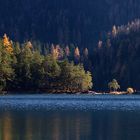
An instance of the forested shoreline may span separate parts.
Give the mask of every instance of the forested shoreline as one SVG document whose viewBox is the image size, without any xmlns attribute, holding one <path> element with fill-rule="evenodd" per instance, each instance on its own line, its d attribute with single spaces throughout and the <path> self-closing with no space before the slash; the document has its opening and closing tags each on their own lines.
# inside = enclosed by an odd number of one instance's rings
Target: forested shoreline
<svg viewBox="0 0 140 140">
<path fill-rule="evenodd" d="M 78 64 L 79 59 L 79 55 L 78 48 L 75 49 L 75 53 L 74 54 L 75 58 L 75 62 L 73 62 L 68 60 L 69 54 L 69 48 L 67 47 L 63 50 L 59 45 L 55 46 L 52 43 L 50 51 L 49 49 L 48 49 L 46 54 L 41 54 L 41 53 L 38 49 L 34 47 L 30 41 L 28 41 L 22 44 L 12 42 L 7 36 L 5 33 L 4 38 L 0 40 L 0 90 L 3 91 L 3 90 L 10 91 L 38 91 L 53 92 L 57 93 L 62 92 L 70 93 L 81 92 L 85 92 L 92 88 L 92 77 L 90 72 L 89 71 L 85 71 L 83 65 L 79 63 Z"/>
<path fill-rule="evenodd" d="M 92 79 L 93 87 L 89 86 L 88 88 L 81 86 L 83 92 L 89 89 L 99 92 L 109 92 L 108 83 L 114 79 L 120 84 L 120 90 L 125 91 L 128 87 L 132 87 L 140 92 L 140 73 L 139 75 L 140 67 L 140 59 L 139 55 L 140 51 L 140 8 L 139 1 L 127 0 L 128 1 L 104 0 L 73 0 L 69 1 L 61 0 L 24 0 L 20 1 L 12 0 L 6 0 L 4 1 L 0 1 L 0 26 L 0 60 L 1 64 L 0 68 L 1 90 L 40 90 L 53 91 L 47 87 L 53 87 L 54 90 L 57 87 L 63 87 L 54 83 L 50 84 L 53 81 L 60 81 L 56 83 L 66 83 L 60 77 L 62 78 L 65 67 L 70 67 L 70 77 L 73 76 L 71 71 L 79 71 L 78 69 L 83 70 L 88 76 Z M 46 67 L 50 67 L 56 69 L 57 74 L 49 74 Z M 7 37 L 7 44 L 3 42 Z M 45 66 L 45 62 L 49 63 L 49 66 Z M 8 34 L 3 38 L 4 33 Z M 63 88 L 58 90 L 62 91 Z M 66 90 L 70 91 L 71 88 Z M 80 85 L 84 85 L 81 82 Z M 76 73 L 74 77 L 76 77 Z"/>
<path fill-rule="evenodd" d="M 113 26 L 112 30 L 107 33 L 105 38 L 99 41 L 95 48 L 91 51 L 88 50 L 88 48 L 83 48 L 79 47 L 75 44 L 70 44 L 66 45 L 62 44 L 50 44 L 48 43 L 44 44 L 40 42 L 36 41 L 25 41 L 24 43 L 14 42 L 9 39 L 6 34 L 0 40 L 0 89 L 8 91 L 40 91 L 60 93 L 64 92 L 68 93 L 85 92 L 92 90 L 105 92 L 106 90 L 108 93 L 109 89 L 108 83 L 114 78 L 119 84 L 119 89 L 125 91 L 131 87 L 138 91 L 139 91 L 139 84 L 140 80 L 139 73 L 140 68 L 139 66 L 140 58 L 139 60 L 140 46 L 140 20 L 138 19 L 131 22 L 126 25 L 118 26 Z"/>
</svg>

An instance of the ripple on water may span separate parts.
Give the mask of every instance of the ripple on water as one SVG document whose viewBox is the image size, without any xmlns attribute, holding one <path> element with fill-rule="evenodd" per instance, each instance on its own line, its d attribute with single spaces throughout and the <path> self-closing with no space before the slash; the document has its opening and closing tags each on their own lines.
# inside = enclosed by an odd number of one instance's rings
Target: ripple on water
<svg viewBox="0 0 140 140">
<path fill-rule="evenodd" d="M 138 95 L 122 95 L 118 96 L 114 95 L 7 95 L 5 96 L 0 96 L 0 110 L 36 110 L 34 111 L 41 110 L 47 111 L 60 110 L 80 110 L 84 111 L 93 110 L 106 110 L 131 111 L 140 110 L 140 96 Z"/>
</svg>

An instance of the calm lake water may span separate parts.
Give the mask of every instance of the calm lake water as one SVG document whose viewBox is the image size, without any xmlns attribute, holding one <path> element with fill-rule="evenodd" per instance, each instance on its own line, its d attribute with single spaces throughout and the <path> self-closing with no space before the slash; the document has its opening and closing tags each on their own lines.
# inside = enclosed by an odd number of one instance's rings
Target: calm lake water
<svg viewBox="0 0 140 140">
<path fill-rule="evenodd" d="M 15 95 L 13 96 L 0 96 L 0 140 L 140 140 L 140 95 L 124 95 L 120 96 L 106 95 L 60 95 L 24 95 L 20 96 Z"/>
</svg>

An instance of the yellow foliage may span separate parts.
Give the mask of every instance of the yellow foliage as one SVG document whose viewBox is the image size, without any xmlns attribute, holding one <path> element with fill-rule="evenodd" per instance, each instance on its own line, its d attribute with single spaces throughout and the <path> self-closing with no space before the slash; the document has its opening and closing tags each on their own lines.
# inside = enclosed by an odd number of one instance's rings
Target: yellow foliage
<svg viewBox="0 0 140 140">
<path fill-rule="evenodd" d="M 6 34 L 4 34 L 3 39 L 3 44 L 7 51 L 8 52 L 11 54 L 13 53 L 13 50 L 12 43 L 13 42 L 9 41 L 9 39 Z"/>
<path fill-rule="evenodd" d="M 127 87 L 127 91 L 129 94 L 133 94 L 134 93 L 134 89 L 130 87 L 128 89 Z"/>
<path fill-rule="evenodd" d="M 112 29 L 112 35 L 115 37 L 117 33 L 117 29 L 115 25 L 114 25 Z"/>
<path fill-rule="evenodd" d="M 52 46 L 51 50 L 52 56 L 56 59 L 58 59 L 59 53 L 59 48 L 57 47 Z"/>
<path fill-rule="evenodd" d="M 77 58 L 77 60 L 80 56 L 80 52 L 78 47 L 76 47 L 74 53 L 75 58 Z"/>
<path fill-rule="evenodd" d="M 27 45 L 31 50 L 33 47 L 33 46 L 31 42 L 29 41 L 28 40 Z"/>
<path fill-rule="evenodd" d="M 56 58 L 58 58 L 59 53 L 57 48 L 55 48 L 54 51 L 53 56 Z"/>
</svg>

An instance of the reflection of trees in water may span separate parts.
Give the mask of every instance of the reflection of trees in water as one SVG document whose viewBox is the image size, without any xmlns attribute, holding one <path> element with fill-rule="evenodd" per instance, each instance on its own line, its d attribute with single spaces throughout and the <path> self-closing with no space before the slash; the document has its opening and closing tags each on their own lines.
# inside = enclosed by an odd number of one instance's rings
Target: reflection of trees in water
<svg viewBox="0 0 140 140">
<path fill-rule="evenodd" d="M 41 114 L 36 115 L 30 114 L 25 115 L 17 114 L 4 113 L 4 114 L 0 116 L 0 140 L 40 140 L 44 139 L 51 140 L 64 140 L 62 139 L 69 140 L 74 139 L 79 140 L 88 138 L 91 134 L 91 125 L 92 125 L 90 116 L 86 115 L 81 115 L 77 113 L 67 114 L 67 116 L 64 112 L 64 115 L 60 113 L 61 114 L 57 113 L 46 115 Z"/>
<path fill-rule="evenodd" d="M 58 136 L 60 137 L 57 137 L 57 140 L 63 140 L 61 139 L 72 140 L 70 139 L 80 140 L 85 137 L 85 139 L 89 137 L 91 128 L 91 124 L 92 125 L 90 121 L 91 121 L 91 120 L 90 116 L 85 115 L 83 114 L 81 115 L 77 113 L 75 114 L 76 113 L 72 114 L 74 113 L 71 114 L 62 116 L 62 115 L 57 116 L 57 119 L 52 120 L 52 122 L 56 128 L 56 125 L 58 129 L 58 125 L 59 127 L 59 129 L 56 134 L 54 131 L 50 131 L 52 132 L 52 135 Z M 56 139 L 52 139 L 55 140 L 56 140 Z"/>
<path fill-rule="evenodd" d="M 7 114 L 4 114 L 0 120 L 0 136 L 1 134 L 0 139 L 3 140 L 12 140 L 12 122 L 11 118 L 10 113 L 5 113 Z"/>
<path fill-rule="evenodd" d="M 23 113 L 19 114 L 9 113 L 0 113 L 0 140 L 87 140 L 91 139 L 100 140 L 109 140 L 107 139 L 116 140 L 126 138 L 130 140 L 138 133 L 136 133 L 139 128 L 138 123 L 139 125 L 140 121 L 137 116 L 138 115 L 133 114 L 116 112 L 105 112 L 99 111 L 101 112 L 87 113 L 89 112 L 81 113 L 76 112 L 70 113 L 47 113 L 49 114 L 43 113 Z M 128 127 L 133 126 L 133 129 L 132 129 Z M 134 121 L 137 120 L 137 123 Z"/>
</svg>

